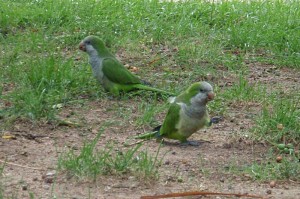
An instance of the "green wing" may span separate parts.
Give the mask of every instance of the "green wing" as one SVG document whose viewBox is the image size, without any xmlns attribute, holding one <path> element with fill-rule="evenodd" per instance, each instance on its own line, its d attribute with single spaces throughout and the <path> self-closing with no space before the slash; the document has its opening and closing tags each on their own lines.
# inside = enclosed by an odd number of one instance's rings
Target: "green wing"
<svg viewBox="0 0 300 199">
<path fill-rule="evenodd" d="M 176 103 L 172 103 L 165 118 L 164 122 L 160 130 L 160 133 L 162 136 L 169 137 L 169 135 L 176 133 L 177 133 L 176 125 L 178 124 L 180 115 L 180 111 L 181 107 Z"/>
<path fill-rule="evenodd" d="M 102 69 L 105 77 L 106 77 L 111 81 L 115 83 L 123 85 L 134 84 L 140 84 L 141 82 L 139 78 L 134 75 L 128 70 L 119 62 L 116 59 L 112 58 L 105 58 L 102 62 L 103 67 Z"/>
</svg>

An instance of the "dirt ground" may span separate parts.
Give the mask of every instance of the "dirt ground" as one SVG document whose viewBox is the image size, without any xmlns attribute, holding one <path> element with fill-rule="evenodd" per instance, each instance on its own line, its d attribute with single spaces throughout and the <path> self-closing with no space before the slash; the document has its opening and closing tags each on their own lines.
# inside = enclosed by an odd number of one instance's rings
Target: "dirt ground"
<svg viewBox="0 0 300 199">
<path fill-rule="evenodd" d="M 129 100 L 118 103 L 117 100 L 92 101 L 81 105 L 65 107 L 59 116 L 84 123 L 83 127 L 62 126 L 46 123 L 33 124 L 23 121 L 17 121 L 14 126 L 4 131 L 16 136 L 16 139 L 0 139 L 0 161 L 7 161 L 0 181 L 4 190 L 4 198 L 14 196 L 14 198 L 29 198 L 32 192 L 35 198 L 63 198 L 78 199 L 93 198 L 97 199 L 130 198 L 138 198 L 142 196 L 164 194 L 176 192 L 201 191 L 250 194 L 273 198 L 295 199 L 300 197 L 300 181 L 277 181 L 275 187 L 271 188 L 269 182 L 254 181 L 247 175 L 240 175 L 228 170 L 235 165 L 243 166 L 250 165 L 254 162 L 263 162 L 269 148 L 265 143 L 254 142 L 247 138 L 247 133 L 253 123 L 249 114 L 256 114 L 260 108 L 259 104 L 252 103 L 246 104 L 232 104 L 222 122 L 206 129 L 201 130 L 192 136 L 189 140 L 202 140 L 200 146 L 183 146 L 175 142 L 166 142 L 160 150 L 159 157 L 164 156 L 159 172 L 159 179 L 155 181 L 144 182 L 135 176 L 101 176 L 95 181 L 84 179 L 69 178 L 63 173 L 56 172 L 58 158 L 60 154 L 70 148 L 79 150 L 85 140 L 95 138 L 101 125 L 108 120 L 112 119 L 110 113 L 106 108 L 118 106 L 135 109 L 138 105 L 133 105 Z M 287 87 L 289 92 L 300 91 L 300 72 L 292 69 L 278 68 L 271 66 L 260 66 L 249 64 L 250 73 L 247 78 L 252 82 L 259 81 L 271 87 Z M 112 140 L 120 146 L 126 148 L 123 144 L 129 136 L 135 135 L 144 131 L 143 129 L 137 129 L 130 125 L 133 121 L 126 121 L 121 115 L 113 118 L 118 123 L 108 127 L 102 135 L 99 143 L 99 147 Z M 143 148 L 154 154 L 158 149 L 159 144 L 154 139 L 144 143 Z M 190 196 L 185 198 L 236 198 L 221 196 Z M 46 174 L 56 174 L 53 180 L 47 178 Z M 223 78 L 221 84 L 226 85 Z M 164 117 L 163 113 L 160 117 Z"/>
</svg>

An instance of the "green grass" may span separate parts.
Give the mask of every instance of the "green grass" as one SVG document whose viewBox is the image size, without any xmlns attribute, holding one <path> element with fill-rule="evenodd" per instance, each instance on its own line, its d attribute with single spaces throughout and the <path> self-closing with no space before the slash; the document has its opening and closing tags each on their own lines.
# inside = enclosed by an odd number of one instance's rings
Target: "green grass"
<svg viewBox="0 0 300 199">
<path fill-rule="evenodd" d="M 298 181 L 299 179 L 300 171 L 299 158 L 300 158 L 299 154 L 291 153 L 286 153 L 281 151 L 277 149 L 270 149 L 268 153 L 265 158 L 269 161 L 265 161 L 260 163 L 254 163 L 245 167 L 242 169 L 244 173 L 248 173 L 253 179 L 262 181 L 275 180 L 283 180 L 288 179 Z M 276 161 L 279 156 L 283 159 L 280 161 Z"/>
<path fill-rule="evenodd" d="M 244 78 L 245 74 L 239 74 L 238 80 L 236 84 L 232 85 L 230 88 L 226 89 L 222 95 L 225 99 L 232 102 L 233 101 L 260 101 L 260 103 L 262 99 L 266 99 L 267 97 L 266 89 L 259 84 L 260 83 L 256 84 L 254 83 L 250 84 L 247 79 Z"/>
<path fill-rule="evenodd" d="M 277 163 L 276 161 L 273 161 L 261 164 L 254 163 L 251 167 L 245 168 L 245 171 L 251 175 L 254 179 L 259 180 L 272 180 L 276 179 L 281 180 L 287 179 L 294 180 L 299 180 L 300 170 L 299 162 L 299 158 L 293 157 L 287 157 L 286 159 L 285 157 L 281 163 Z"/>
<path fill-rule="evenodd" d="M 282 142 L 283 137 L 289 142 L 296 144 L 300 141 L 299 112 L 299 95 L 295 94 L 280 96 L 280 90 L 269 90 L 259 83 L 250 83 L 247 79 L 249 63 L 260 65 L 271 64 L 281 67 L 300 69 L 300 30 L 300 2 L 295 0 L 255 1 L 247 2 L 229 1 L 213 4 L 203 1 L 174 2 L 122 0 L 112 1 L 105 0 L 99 1 L 74 0 L 56 1 L 13 0 L 0 2 L 0 121 L 1 125 L 11 123 L 17 119 L 24 119 L 32 121 L 52 120 L 60 110 L 52 107 L 58 104 L 73 105 L 80 101 L 106 100 L 108 96 L 93 79 L 86 55 L 78 51 L 78 44 L 86 35 L 95 34 L 102 38 L 113 53 L 120 55 L 124 63 L 139 67 L 138 75 L 143 79 L 153 83 L 155 87 L 179 93 L 195 81 L 208 80 L 215 84 L 216 98 L 209 106 L 212 115 L 226 115 L 232 103 L 247 102 L 256 102 L 261 104 L 262 112 L 256 114 L 256 125 L 253 129 L 254 137 L 268 141 L 275 145 Z M 108 144 L 99 154 L 95 152 L 96 140 L 91 143 L 86 143 L 78 156 L 71 150 L 65 157 L 64 168 L 71 171 L 74 175 L 95 175 L 108 173 L 131 172 L 121 169 L 127 164 L 138 166 L 144 164 L 151 165 L 158 160 L 146 153 L 138 155 L 143 158 L 143 162 L 134 162 L 139 145 L 120 154 L 115 151 Z M 129 107 L 122 106 L 108 107 L 113 115 L 117 115 L 125 120 L 135 118 L 134 127 L 153 126 L 157 124 L 155 116 L 167 109 L 166 98 L 152 97 L 152 93 L 142 94 L 140 98 L 132 94 L 125 94 L 120 101 L 137 100 L 136 113 Z M 235 82 L 230 86 L 218 87 L 219 79 L 227 74 L 236 76 Z M 143 171 L 143 175 L 152 170 L 150 166 Z M 278 123 L 284 126 L 283 131 L 277 128 Z M 97 161 L 98 167 L 93 167 L 93 161 Z M 112 160 L 104 155 L 114 155 Z"/>
<path fill-rule="evenodd" d="M 290 143 L 298 144 L 300 139 L 300 125 L 299 121 L 300 111 L 300 95 L 291 95 L 293 96 L 288 96 L 280 98 L 276 97 L 276 99 L 272 98 L 274 101 L 271 103 L 265 103 L 261 114 L 256 121 L 257 125 L 254 130 L 257 135 L 268 141 L 273 142 L 280 143 L 283 138 L 285 139 L 287 143 L 292 142 Z M 283 125 L 283 129 L 278 128 L 279 123 Z"/>
<path fill-rule="evenodd" d="M 129 57 L 141 59 L 138 63 L 142 66 L 158 57 L 162 57 L 160 63 L 169 63 L 163 68 L 168 68 L 165 76 L 158 80 L 169 79 L 169 84 L 186 75 L 185 84 L 175 89 L 180 91 L 196 79 L 205 75 L 206 71 L 215 72 L 214 65 L 222 64 L 230 68 L 239 69 L 236 60 L 221 54 L 225 50 L 237 50 L 241 52 L 239 59 L 244 60 L 244 55 L 250 55 L 251 60 L 267 61 L 299 68 L 299 21 L 300 13 L 297 0 L 284 3 L 280 1 L 258 1 L 247 3 L 235 1 L 216 4 L 194 1 L 176 3 L 153 1 L 74 1 L 28 1 L 12 1 L 0 3 L 1 11 L 0 32 L 1 50 L 3 54 L 1 58 L 1 90 L 8 85 L 11 92 L 2 94 L 1 98 L 12 103 L 1 115 L 16 115 L 36 120 L 42 117 L 52 118 L 56 111 L 52 106 L 59 103 L 66 103 L 86 93 L 92 96 L 101 97 L 99 89 L 90 77 L 90 70 L 85 58 L 76 62 L 77 57 L 85 55 L 79 53 L 77 49 L 79 41 L 89 34 L 95 34 L 101 36 L 115 53 L 117 48 L 123 47 L 127 51 L 126 45 L 133 46 L 132 52 L 128 52 Z M 163 50 L 178 48 L 178 52 L 170 53 Z M 153 76 L 149 75 L 142 78 L 154 81 Z M 160 70 L 156 62 L 153 69 Z M 164 54 L 172 55 L 171 63 L 169 57 Z M 185 71 L 179 73 L 182 67 Z M 141 54 L 136 53 L 137 48 Z"/>
<path fill-rule="evenodd" d="M 85 142 L 83 146 L 80 150 L 79 154 L 72 150 L 67 151 L 63 153 L 59 159 L 59 169 L 67 171 L 69 175 L 79 178 L 87 177 L 96 180 L 99 175 L 133 175 L 143 180 L 150 180 L 157 179 L 158 175 L 158 167 L 163 159 L 158 159 L 158 155 L 160 150 L 160 145 L 155 156 L 154 157 L 148 153 L 148 150 L 138 151 L 142 146 L 142 143 L 141 143 L 129 148 L 118 148 L 114 143 L 108 143 L 104 146 L 99 149 L 97 146 L 102 132 L 99 132 L 95 139 L 89 142 Z"/>
<path fill-rule="evenodd" d="M 143 113 L 141 116 L 136 118 L 135 123 L 137 126 L 146 125 L 156 126 L 160 123 L 155 120 L 155 116 L 162 112 L 164 112 L 169 106 L 167 103 L 163 104 L 162 104 L 158 102 L 150 102 L 152 103 L 146 102 L 141 102 L 138 107 L 138 111 L 141 113 Z"/>
<path fill-rule="evenodd" d="M 276 153 L 278 157 L 277 151 L 272 151 L 266 155 L 266 161 L 259 163 L 255 162 L 249 165 L 237 165 L 235 162 L 227 167 L 229 174 L 243 175 L 246 174 L 254 180 L 260 181 L 267 182 L 271 180 L 286 180 L 286 179 L 298 181 L 299 179 L 300 172 L 299 159 L 299 155 L 298 157 L 294 154 L 281 154 L 282 158 L 281 162 L 276 162 Z"/>
</svg>

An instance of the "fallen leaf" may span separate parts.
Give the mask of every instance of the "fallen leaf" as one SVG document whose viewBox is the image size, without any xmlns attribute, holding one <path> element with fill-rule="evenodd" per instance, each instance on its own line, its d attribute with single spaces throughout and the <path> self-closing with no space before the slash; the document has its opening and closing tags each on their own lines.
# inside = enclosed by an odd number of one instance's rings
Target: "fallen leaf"
<svg viewBox="0 0 300 199">
<path fill-rule="evenodd" d="M 3 135 L 2 138 L 5 139 L 16 139 L 16 136 L 12 135 Z"/>
<path fill-rule="evenodd" d="M 63 106 L 64 105 L 60 103 L 60 104 L 53 105 L 52 108 L 55 109 L 61 109 Z"/>
</svg>

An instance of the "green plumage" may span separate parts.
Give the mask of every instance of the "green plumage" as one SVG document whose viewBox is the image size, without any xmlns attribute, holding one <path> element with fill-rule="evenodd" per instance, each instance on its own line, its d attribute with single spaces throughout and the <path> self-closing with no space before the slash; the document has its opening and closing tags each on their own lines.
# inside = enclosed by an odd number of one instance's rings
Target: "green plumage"
<svg viewBox="0 0 300 199">
<path fill-rule="evenodd" d="M 145 85 L 143 85 L 143 81 L 141 81 L 138 77 L 133 74 L 118 61 L 107 49 L 102 41 L 98 37 L 94 36 L 87 36 L 80 44 L 80 49 L 88 53 L 94 76 L 104 88 L 107 91 L 117 96 L 119 95 L 120 91 L 127 92 L 138 89 L 151 91 L 158 92 L 164 94 L 170 95 L 174 95 L 173 93 L 162 90 Z"/>
<path fill-rule="evenodd" d="M 207 102 L 214 98 L 213 89 L 209 83 L 205 82 L 199 82 L 192 85 L 185 91 L 175 98 L 171 104 L 168 111 L 163 123 L 159 130 L 149 133 L 137 136 L 135 137 L 141 139 L 157 137 L 158 138 L 166 138 L 178 140 L 181 142 L 187 142 L 187 138 L 200 129 L 210 124 L 210 119 L 206 107 Z"/>
<path fill-rule="evenodd" d="M 110 81 L 115 82 L 122 85 L 123 84 L 124 85 L 141 84 L 141 83 L 140 79 L 135 76 L 128 70 L 119 62 L 116 59 L 112 58 L 104 58 L 102 62 L 103 66 L 102 70 L 105 75 Z"/>
</svg>

